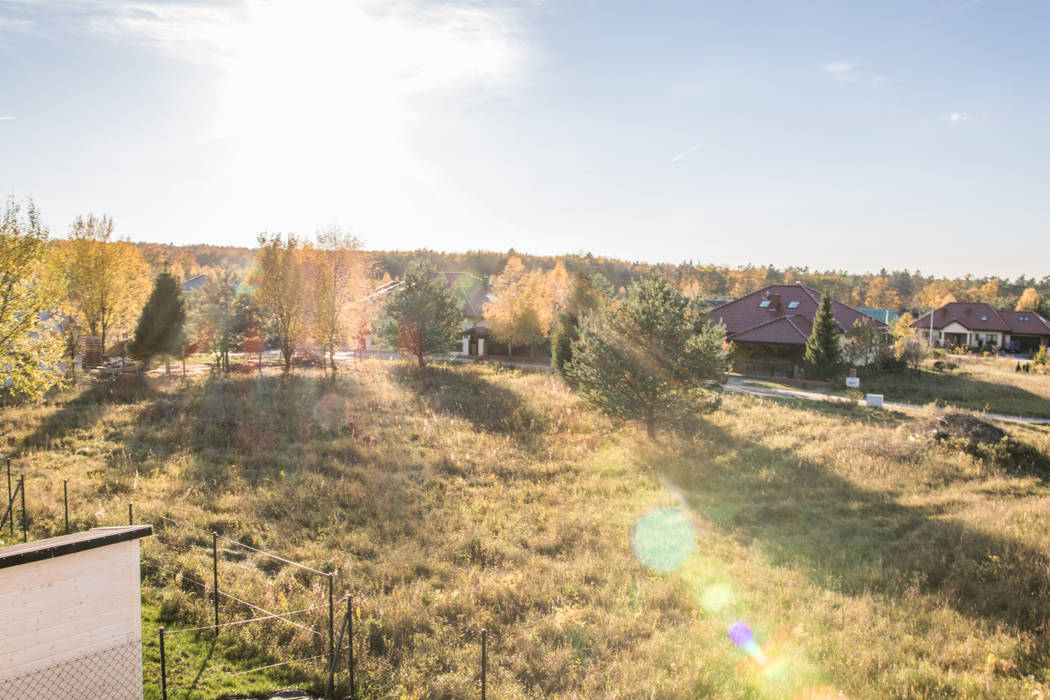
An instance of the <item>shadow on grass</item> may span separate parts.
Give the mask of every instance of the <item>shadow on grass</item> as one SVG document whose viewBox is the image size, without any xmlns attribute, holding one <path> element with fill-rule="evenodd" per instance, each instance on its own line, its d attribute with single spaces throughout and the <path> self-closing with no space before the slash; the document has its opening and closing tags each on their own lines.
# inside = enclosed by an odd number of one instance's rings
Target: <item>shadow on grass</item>
<svg viewBox="0 0 1050 700">
<path fill-rule="evenodd" d="M 1008 537 L 994 535 L 943 516 L 951 515 L 938 506 L 905 506 L 896 501 L 894 492 L 863 489 L 836 474 L 831 466 L 803 458 L 791 450 L 769 448 L 745 437 L 732 434 L 708 423 L 699 441 L 679 444 L 646 462 L 681 488 L 690 505 L 726 532 L 747 543 L 759 543 L 776 565 L 801 566 L 816 584 L 851 596 L 869 593 L 902 598 L 922 592 L 975 619 L 1032 633 L 1042 630 L 1050 616 L 1050 585 L 1046 573 L 1050 565 L 1049 555 Z M 1034 665 L 1042 664 L 1049 645 L 1042 642 L 1029 660 Z M 728 455 L 731 459 L 711 459 Z"/>
<path fill-rule="evenodd" d="M 515 392 L 486 380 L 481 369 L 470 367 L 450 367 L 432 365 L 423 370 L 404 364 L 393 370 L 395 380 L 410 391 L 429 408 L 436 412 L 464 419 L 470 423 L 475 431 L 497 433 L 511 435 L 525 444 L 533 444 L 546 427 L 546 417 L 531 407 Z"/>
<path fill-rule="evenodd" d="M 976 379 L 962 372 L 941 372 L 904 370 L 899 372 L 879 374 L 863 380 L 865 391 L 885 394 L 887 400 L 924 404 L 934 402 L 953 405 L 974 410 L 1027 417 L 1050 418 L 1050 402 L 1045 397 L 1022 388 L 1012 385 Z"/>
<path fill-rule="evenodd" d="M 136 373 L 93 380 L 78 394 L 45 419 L 32 433 L 24 438 L 16 448 L 12 456 L 17 457 L 33 449 L 48 449 L 75 431 L 93 427 L 105 411 L 107 405 L 132 403 L 143 399 L 152 392 L 147 379 Z"/>
</svg>

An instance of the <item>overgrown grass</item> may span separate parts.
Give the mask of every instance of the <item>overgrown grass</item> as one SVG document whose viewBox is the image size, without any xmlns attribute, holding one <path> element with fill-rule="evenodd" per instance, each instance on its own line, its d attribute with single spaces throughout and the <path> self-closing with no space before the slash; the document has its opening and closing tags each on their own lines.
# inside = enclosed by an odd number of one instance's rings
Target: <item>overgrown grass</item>
<svg viewBox="0 0 1050 700">
<path fill-rule="evenodd" d="M 935 371 L 930 360 L 920 371 L 906 370 L 864 378 L 862 382 L 864 390 L 884 394 L 888 400 L 925 404 L 933 402 L 980 411 L 1040 418 L 1050 418 L 1050 374 L 1016 372 L 1017 361 L 991 358 L 952 358 L 959 368 L 949 371 Z"/>
<path fill-rule="evenodd" d="M 162 517 L 280 553 L 337 576 L 337 598 L 352 590 L 361 610 L 355 623 L 362 683 L 367 697 L 465 698 L 478 691 L 478 627 L 490 630 L 489 688 L 493 697 L 833 697 L 838 690 L 852 697 L 1016 697 L 1048 692 L 1048 662 L 1050 489 L 1037 475 L 914 437 L 916 418 L 848 405 L 777 402 L 726 394 L 718 411 L 697 418 L 694 436 L 663 433 L 657 443 L 593 413 L 553 376 L 475 366 L 438 366 L 424 376 L 406 365 L 362 363 L 330 386 L 314 375 L 161 380 L 149 387 L 87 388 L 106 403 L 71 397 L 52 406 L 7 410 L 0 420 L 28 480 L 33 536 L 57 535 L 62 525 L 62 479 L 69 479 L 75 526 L 120 523 L 130 500 L 159 533 L 143 546 L 147 644 L 160 622 L 170 629 L 209 624 L 211 603 L 191 580 L 210 580 L 210 536 Z M 208 663 L 210 636 L 191 633 L 177 667 L 181 686 L 196 684 L 195 698 L 300 685 L 320 691 L 324 673 L 309 664 L 231 678 L 228 674 L 318 653 L 316 634 L 270 620 L 224 631 Z M 274 611 L 324 604 L 326 581 L 220 540 L 220 588 Z M 749 655 L 731 641 L 726 629 L 741 620 L 753 630 L 762 655 Z M 1045 454 L 1050 441 L 1044 428 L 1010 427 L 1012 437 Z M 148 645 L 145 666 L 148 697 L 158 696 L 155 651 Z M 307 627 L 327 629 L 321 608 L 296 617 Z M 224 602 L 223 620 L 257 614 Z M 639 522 L 657 525 L 656 537 L 632 537 Z M 681 551 L 689 555 L 667 567 L 647 568 Z M 671 512 L 689 525 L 662 530 Z"/>
</svg>

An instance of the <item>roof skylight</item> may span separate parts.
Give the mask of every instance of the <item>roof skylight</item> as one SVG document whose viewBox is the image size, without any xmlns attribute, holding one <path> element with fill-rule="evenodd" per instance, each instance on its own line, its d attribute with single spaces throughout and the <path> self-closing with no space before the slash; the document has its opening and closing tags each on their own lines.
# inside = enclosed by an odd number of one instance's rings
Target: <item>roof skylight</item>
<svg viewBox="0 0 1050 700">
<path fill-rule="evenodd" d="M 767 299 L 760 301 L 759 308 L 769 308 L 771 302 Z"/>
<path fill-rule="evenodd" d="M 788 309 L 796 309 L 799 307 L 800 303 L 799 301 L 790 301 L 787 306 Z"/>
</svg>

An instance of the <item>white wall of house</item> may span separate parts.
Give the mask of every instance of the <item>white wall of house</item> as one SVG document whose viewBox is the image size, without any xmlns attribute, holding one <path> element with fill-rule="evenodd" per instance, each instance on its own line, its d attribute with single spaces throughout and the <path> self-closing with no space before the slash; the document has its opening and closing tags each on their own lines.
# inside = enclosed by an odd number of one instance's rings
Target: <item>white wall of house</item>
<svg viewBox="0 0 1050 700">
<path fill-rule="evenodd" d="M 0 610 L 4 611 L 0 631 L 0 697 L 142 698 L 140 581 L 138 540 L 131 540 L 0 569 Z"/>
</svg>

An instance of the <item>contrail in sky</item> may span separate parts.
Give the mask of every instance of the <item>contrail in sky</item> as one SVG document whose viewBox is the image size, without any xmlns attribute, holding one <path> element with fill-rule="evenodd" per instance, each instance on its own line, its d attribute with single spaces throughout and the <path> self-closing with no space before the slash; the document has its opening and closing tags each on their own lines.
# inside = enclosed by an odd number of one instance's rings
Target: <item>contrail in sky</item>
<svg viewBox="0 0 1050 700">
<path fill-rule="evenodd" d="M 676 162 L 680 160 L 685 157 L 701 145 L 704 142 L 699 142 L 693 146 L 685 151 L 672 158 L 670 162 Z"/>
</svg>

